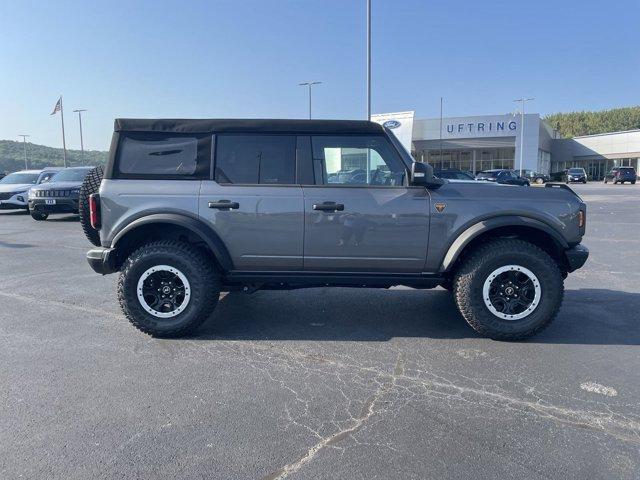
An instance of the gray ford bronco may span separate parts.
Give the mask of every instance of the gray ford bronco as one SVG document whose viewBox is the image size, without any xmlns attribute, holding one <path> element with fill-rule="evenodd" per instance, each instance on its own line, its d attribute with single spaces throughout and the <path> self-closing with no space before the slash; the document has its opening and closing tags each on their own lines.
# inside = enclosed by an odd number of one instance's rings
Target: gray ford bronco
<svg viewBox="0 0 640 480">
<path fill-rule="evenodd" d="M 562 302 L 564 277 L 584 264 L 589 252 L 580 243 L 585 232 L 586 208 L 581 199 L 566 185 L 554 184 L 533 188 L 471 181 L 451 181 L 435 178 L 431 165 L 415 162 L 392 132 L 377 124 L 365 121 L 116 119 L 108 165 L 87 175 L 80 196 L 81 219 L 86 235 L 97 247 L 87 253 L 88 264 L 99 274 L 119 273 L 118 298 L 127 319 L 142 332 L 161 337 L 179 336 L 191 332 L 213 313 L 221 291 L 253 292 L 260 289 L 289 289 L 330 286 L 380 288 L 402 285 L 420 289 L 442 287 L 452 291 L 460 313 L 474 330 L 493 339 L 517 340 L 539 332 L 553 320 Z"/>
</svg>

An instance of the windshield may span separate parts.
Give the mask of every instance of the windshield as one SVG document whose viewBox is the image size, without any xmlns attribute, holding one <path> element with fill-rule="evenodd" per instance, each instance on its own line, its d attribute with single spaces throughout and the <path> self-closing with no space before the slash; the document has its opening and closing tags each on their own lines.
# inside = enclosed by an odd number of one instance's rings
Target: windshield
<svg viewBox="0 0 640 480">
<path fill-rule="evenodd" d="M 72 182 L 74 181 L 81 182 L 84 178 L 90 169 L 67 169 L 59 172 L 52 177 L 50 181 L 53 182 Z"/>
<path fill-rule="evenodd" d="M 0 184 L 36 184 L 39 174 L 37 173 L 21 173 L 17 172 L 8 175 L 0 180 Z"/>
<path fill-rule="evenodd" d="M 569 173 L 574 174 L 579 174 L 584 173 L 584 169 L 582 168 L 570 168 L 568 171 Z"/>
</svg>

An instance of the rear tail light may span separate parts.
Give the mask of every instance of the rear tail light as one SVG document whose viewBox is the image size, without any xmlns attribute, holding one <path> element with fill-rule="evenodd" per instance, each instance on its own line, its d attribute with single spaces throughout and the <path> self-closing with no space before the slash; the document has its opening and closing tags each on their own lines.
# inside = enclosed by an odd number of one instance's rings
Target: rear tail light
<svg viewBox="0 0 640 480">
<path fill-rule="evenodd" d="M 101 226 L 100 211 L 100 202 L 98 194 L 93 194 L 89 196 L 89 201 L 90 223 L 95 230 L 99 230 Z"/>
<path fill-rule="evenodd" d="M 583 228 L 585 225 L 585 212 L 582 210 L 581 209 L 578 213 L 578 224 L 579 228 Z"/>
</svg>

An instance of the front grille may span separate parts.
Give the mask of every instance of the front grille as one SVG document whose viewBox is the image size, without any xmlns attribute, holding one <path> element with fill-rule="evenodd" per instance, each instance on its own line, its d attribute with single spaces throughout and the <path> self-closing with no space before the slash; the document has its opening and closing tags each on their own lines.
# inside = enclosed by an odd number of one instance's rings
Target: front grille
<svg viewBox="0 0 640 480">
<path fill-rule="evenodd" d="M 58 190 L 37 190 L 35 196 L 38 197 L 50 197 L 48 198 L 55 197 L 55 198 L 62 197 L 68 197 L 72 195 L 72 190 L 64 190 L 60 189 Z"/>
<path fill-rule="evenodd" d="M 12 197 L 15 193 L 16 192 L 7 192 L 5 193 L 0 193 L 0 200 L 6 200 Z"/>
</svg>

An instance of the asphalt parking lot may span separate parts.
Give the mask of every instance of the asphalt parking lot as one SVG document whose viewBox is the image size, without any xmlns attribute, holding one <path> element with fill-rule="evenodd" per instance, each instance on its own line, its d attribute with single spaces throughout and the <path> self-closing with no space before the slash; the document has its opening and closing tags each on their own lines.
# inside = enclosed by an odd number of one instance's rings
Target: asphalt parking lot
<svg viewBox="0 0 640 480">
<path fill-rule="evenodd" d="M 154 340 L 131 328 L 120 312 L 115 295 L 116 275 L 101 277 L 92 272 L 83 258 L 88 247 L 75 216 L 52 216 L 47 222 L 36 222 L 22 213 L 0 212 L 0 478 L 153 478 L 290 479 L 559 478 L 640 478 L 640 186 L 597 184 L 573 187 L 588 203 L 588 232 L 584 242 L 592 252 L 586 267 L 567 278 L 565 300 L 556 322 L 538 336 L 524 343 L 503 343 L 481 338 L 465 325 L 446 291 L 324 289 L 227 295 L 196 337 L 176 340 Z"/>
</svg>

